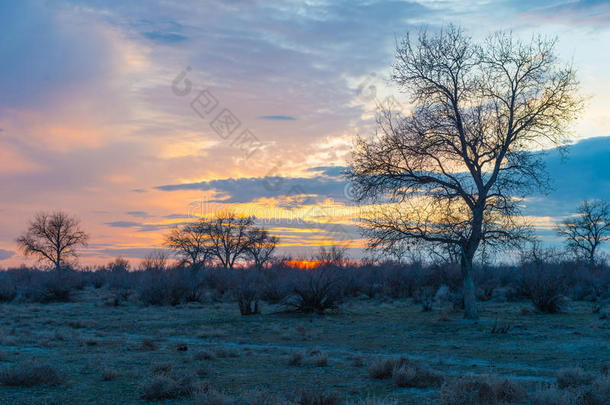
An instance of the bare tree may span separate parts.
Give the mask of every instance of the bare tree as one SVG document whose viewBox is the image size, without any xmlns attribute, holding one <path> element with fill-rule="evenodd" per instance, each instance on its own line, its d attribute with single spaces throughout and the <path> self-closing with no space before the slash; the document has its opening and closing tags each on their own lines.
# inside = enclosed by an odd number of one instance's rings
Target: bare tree
<svg viewBox="0 0 610 405">
<path fill-rule="evenodd" d="M 249 232 L 248 239 L 248 247 L 246 253 L 253 261 L 256 269 L 258 270 L 262 270 L 267 262 L 271 259 L 279 240 L 276 236 L 269 235 L 268 231 L 260 228 L 254 228 Z"/>
<path fill-rule="evenodd" d="M 147 254 L 140 264 L 140 269 L 148 271 L 162 271 L 168 269 L 168 254 L 165 250 L 155 249 Z"/>
<path fill-rule="evenodd" d="M 210 243 L 210 250 L 213 256 L 219 260 L 225 269 L 232 269 L 237 259 L 245 256 L 250 246 L 250 232 L 254 224 L 254 217 L 242 217 L 238 216 L 233 212 L 225 212 L 217 214 L 209 223 L 208 230 L 208 236 Z"/>
<path fill-rule="evenodd" d="M 544 190 L 548 183 L 540 153 L 531 151 L 564 144 L 568 141 L 567 126 L 580 112 L 582 105 L 574 70 L 559 63 L 554 53 L 555 41 L 537 37 L 524 42 L 507 33 L 496 33 L 477 44 L 460 29 L 452 26 L 432 36 L 423 30 L 414 41 L 407 35 L 397 46 L 393 79 L 400 89 L 408 93 L 414 106 L 409 116 L 384 107 L 379 115 L 377 136 L 371 139 L 358 139 L 354 149 L 351 167 L 347 173 L 358 199 L 384 203 L 381 209 L 365 218 L 365 234 L 372 240 L 412 239 L 459 246 L 464 288 L 465 318 L 477 319 L 472 263 L 481 243 L 497 245 L 517 240 L 524 229 L 516 219 L 519 212 L 518 199 L 533 189 Z"/>
<path fill-rule="evenodd" d="M 30 222 L 28 230 L 21 236 L 17 240 L 17 244 L 25 256 L 34 256 L 43 261 L 48 261 L 58 270 L 62 268 L 68 258 L 77 256 L 76 249 L 80 247 L 87 247 L 88 235 L 80 229 L 80 223 L 78 219 L 62 211 L 37 213 Z"/>
<path fill-rule="evenodd" d="M 340 267 L 344 265 L 347 260 L 347 248 L 341 246 L 333 245 L 328 249 L 322 245 L 315 256 L 315 259 L 319 261 L 323 265 L 332 265 Z"/>
<path fill-rule="evenodd" d="M 610 206 L 607 202 L 600 200 L 588 200 L 581 203 L 578 208 L 576 215 L 566 219 L 555 228 L 559 234 L 566 239 L 567 247 L 576 254 L 576 256 L 585 259 L 591 266 L 595 265 L 596 254 L 598 249 L 602 242 L 610 240 Z"/>
<path fill-rule="evenodd" d="M 188 224 L 172 229 L 167 237 L 165 242 L 166 246 L 175 251 L 177 255 L 181 258 L 183 262 L 195 268 L 205 265 L 207 261 L 212 257 L 211 248 L 209 244 L 209 230 L 210 224 L 206 221 L 202 219 L 196 222 Z"/>
</svg>

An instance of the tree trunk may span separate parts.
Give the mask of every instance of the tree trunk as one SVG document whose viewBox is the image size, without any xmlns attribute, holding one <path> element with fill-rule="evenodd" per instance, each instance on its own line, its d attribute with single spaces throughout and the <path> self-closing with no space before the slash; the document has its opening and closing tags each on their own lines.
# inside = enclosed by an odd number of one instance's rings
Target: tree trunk
<svg viewBox="0 0 610 405">
<path fill-rule="evenodd" d="M 467 254 L 463 254 L 461 261 L 461 269 L 463 277 L 463 284 L 464 314 L 464 318 L 474 320 L 478 319 L 474 281 L 472 277 L 472 257 L 468 257 Z"/>
</svg>

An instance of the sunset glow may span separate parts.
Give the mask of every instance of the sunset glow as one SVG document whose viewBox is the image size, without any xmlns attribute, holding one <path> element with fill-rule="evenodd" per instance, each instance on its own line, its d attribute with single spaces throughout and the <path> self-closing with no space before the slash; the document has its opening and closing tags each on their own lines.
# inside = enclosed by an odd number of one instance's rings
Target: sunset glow
<svg viewBox="0 0 610 405">
<path fill-rule="evenodd" d="M 36 262 L 19 254 L 14 241 L 35 211 L 61 209 L 78 216 L 91 236 L 89 246 L 81 252 L 79 262 L 86 265 L 103 264 L 119 256 L 138 262 L 153 250 L 163 248 L 163 240 L 169 229 L 228 208 L 258 218 L 258 223 L 280 238 L 280 253 L 294 257 L 310 256 L 320 246 L 345 245 L 351 258 L 362 258 L 366 244 L 358 229 L 360 215 L 372 207 L 358 207 L 343 176 L 355 136 L 374 136 L 377 105 L 390 99 L 400 102 L 400 110 L 408 115 L 411 103 L 388 82 L 397 38 L 424 25 L 434 31 L 449 22 L 465 25 L 477 39 L 501 27 L 525 38 L 537 33 L 558 37 L 558 54 L 577 68 L 588 106 L 570 131 L 575 146 L 565 163 L 552 151 L 547 161 L 555 189 L 547 198 L 535 194 L 523 201 L 524 213 L 547 243 L 558 242 L 550 230 L 584 198 L 610 198 L 608 171 L 610 100 L 609 53 L 600 51 L 610 43 L 606 3 L 568 2 L 448 2 L 420 1 L 392 4 L 374 1 L 347 5 L 347 16 L 331 2 L 165 2 L 159 7 L 144 8 L 136 2 L 112 2 L 112 7 L 99 2 L 54 1 L 4 2 L 0 9 L 0 22 L 8 40 L 0 44 L 2 94 L 0 98 L 0 268 Z M 228 130 L 218 123 L 228 117 L 233 124 Z"/>
</svg>

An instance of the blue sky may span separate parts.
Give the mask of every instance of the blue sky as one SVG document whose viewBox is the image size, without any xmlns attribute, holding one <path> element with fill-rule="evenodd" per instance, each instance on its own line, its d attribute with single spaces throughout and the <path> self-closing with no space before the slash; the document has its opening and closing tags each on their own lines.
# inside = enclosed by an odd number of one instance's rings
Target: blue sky
<svg viewBox="0 0 610 405">
<path fill-rule="evenodd" d="M 337 174 L 346 165 L 354 136 L 373 133 L 375 103 L 392 94 L 402 100 L 387 81 L 396 39 L 423 26 L 434 29 L 448 23 L 462 24 L 476 39 L 498 29 L 512 30 L 516 35 L 527 37 L 537 32 L 557 37 L 560 57 L 576 66 L 588 107 L 571 131 L 575 144 L 568 162 L 561 165 L 551 152 L 547 161 L 557 189 L 547 199 L 532 195 L 525 212 L 539 219 L 541 234 L 573 209 L 581 198 L 609 198 L 608 151 L 610 97 L 609 56 L 605 49 L 610 41 L 610 4 L 602 1 L 238 1 L 168 1 L 151 3 L 138 1 L 38 1 L 0 2 L 0 87 L 0 260 L 0 267 L 25 261 L 15 250 L 14 240 L 34 211 L 61 208 L 78 215 L 91 234 L 91 245 L 81 259 L 89 264 L 106 261 L 117 255 L 139 257 L 160 244 L 167 228 L 184 221 L 205 202 L 206 209 L 264 207 L 279 217 L 277 227 L 289 242 L 283 249 L 296 252 L 300 234 L 304 254 L 336 236 L 330 226 L 312 226 L 308 234 L 302 224 L 283 224 L 294 207 L 310 207 L 306 224 L 319 223 L 329 209 L 351 231 L 344 182 Z M 219 133 L 213 121 L 221 112 L 240 125 L 231 134 Z M 192 87 L 186 96 L 172 90 L 172 83 L 183 70 Z M 209 114 L 198 114 L 192 104 L 196 96 L 216 106 Z M 324 213 L 311 211 L 313 206 L 323 207 Z"/>
</svg>

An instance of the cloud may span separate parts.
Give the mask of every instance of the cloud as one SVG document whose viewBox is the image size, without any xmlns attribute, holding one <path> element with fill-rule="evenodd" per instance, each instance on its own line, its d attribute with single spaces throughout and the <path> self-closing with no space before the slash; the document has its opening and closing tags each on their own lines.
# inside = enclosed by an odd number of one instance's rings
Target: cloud
<svg viewBox="0 0 610 405">
<path fill-rule="evenodd" d="M 281 177 L 277 176 L 261 178 L 233 178 L 190 183 L 172 184 L 159 186 L 154 188 L 161 191 L 195 190 L 212 191 L 216 192 L 216 198 L 206 201 L 221 203 L 246 203 L 255 201 L 262 198 L 305 197 L 299 200 L 292 200 L 291 203 L 310 204 L 328 199 L 332 199 L 348 203 L 349 202 L 344 193 L 347 183 L 343 178 L 336 176 L 330 176 L 324 173 L 314 177 Z M 341 169 L 334 168 L 324 168 L 332 174 Z"/>
<path fill-rule="evenodd" d="M 524 14 L 525 16 L 539 21 L 564 23 L 569 25 L 593 27 L 607 29 L 610 23 L 610 3 L 606 0 L 569 0 L 567 1 L 560 1 L 550 5 L 536 8 Z"/>
<path fill-rule="evenodd" d="M 173 33 L 168 33 L 157 31 L 150 32 L 146 32 L 142 34 L 149 39 L 160 42 L 164 42 L 173 44 L 174 43 L 184 41 L 189 38 L 181 34 Z"/>
<path fill-rule="evenodd" d="M 140 223 L 131 221 L 115 221 L 113 222 L 107 222 L 104 224 L 112 227 L 123 228 L 129 228 L 138 226 L 142 225 Z"/>
<path fill-rule="evenodd" d="M 152 216 L 148 213 L 144 211 L 129 211 L 125 214 L 135 217 L 142 218 L 148 218 Z"/>
<path fill-rule="evenodd" d="M 15 255 L 15 252 L 13 251 L 8 250 L 0 249 L 0 260 L 5 260 L 9 259 Z"/>
<path fill-rule="evenodd" d="M 291 116 L 281 115 L 268 115 L 264 116 L 260 116 L 257 118 L 261 119 L 266 120 L 273 120 L 288 121 L 292 121 L 296 120 L 296 118 Z"/>
</svg>

